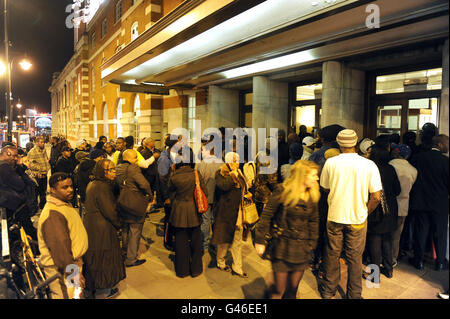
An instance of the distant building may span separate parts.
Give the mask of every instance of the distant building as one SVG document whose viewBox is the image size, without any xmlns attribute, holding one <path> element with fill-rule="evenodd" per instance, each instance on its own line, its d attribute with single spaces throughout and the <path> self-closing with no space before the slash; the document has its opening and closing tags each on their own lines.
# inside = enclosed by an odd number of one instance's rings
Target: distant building
<svg viewBox="0 0 450 319">
<path fill-rule="evenodd" d="M 102 134 L 112 138 L 129 135 L 140 138 L 151 136 L 159 143 L 164 134 L 178 127 L 194 130 L 196 119 L 201 121 L 202 129 L 222 126 L 229 127 L 280 128 L 287 131 L 304 123 L 310 130 L 336 123 L 356 130 L 358 135 L 373 138 L 381 132 L 395 132 L 418 131 L 424 122 L 435 122 L 441 133 L 448 134 L 448 67 L 449 3 L 445 0 L 392 1 L 380 0 L 371 5 L 365 1 L 343 0 L 328 1 L 284 0 L 251 1 L 245 0 L 108 0 L 103 2 L 91 20 L 75 29 L 75 53 L 63 70 L 55 74 L 50 88 L 53 114 L 52 133 L 66 135 L 70 141 L 84 138 L 94 143 Z M 383 8 L 378 16 L 376 8 Z"/>
</svg>

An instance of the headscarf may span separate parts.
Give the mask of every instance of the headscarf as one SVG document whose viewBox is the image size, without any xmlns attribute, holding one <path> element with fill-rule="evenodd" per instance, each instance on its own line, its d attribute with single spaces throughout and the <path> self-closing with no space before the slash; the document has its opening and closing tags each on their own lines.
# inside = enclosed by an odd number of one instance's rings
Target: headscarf
<svg viewBox="0 0 450 319">
<path fill-rule="evenodd" d="M 104 181 L 109 182 L 113 182 L 106 178 L 105 173 L 105 166 L 107 166 L 107 163 L 112 161 L 108 159 L 102 159 L 96 163 L 93 169 L 92 173 L 94 177 L 94 180 Z"/>
</svg>

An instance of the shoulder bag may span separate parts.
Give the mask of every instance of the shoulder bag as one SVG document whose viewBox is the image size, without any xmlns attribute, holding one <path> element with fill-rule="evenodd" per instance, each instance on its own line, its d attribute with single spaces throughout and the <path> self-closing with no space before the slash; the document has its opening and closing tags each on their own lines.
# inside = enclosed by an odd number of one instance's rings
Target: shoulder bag
<svg viewBox="0 0 450 319">
<path fill-rule="evenodd" d="M 208 211 L 209 207 L 208 199 L 201 188 L 198 174 L 197 170 L 194 170 L 195 175 L 195 179 L 196 185 L 194 193 L 194 199 L 197 207 L 198 213 L 204 213 Z"/>
<path fill-rule="evenodd" d="M 127 167 L 125 180 L 123 182 L 117 204 L 126 212 L 138 217 L 143 217 L 146 213 L 146 211 L 149 201 L 141 192 L 137 192 L 129 187 L 128 182 L 128 167 Z"/>
</svg>

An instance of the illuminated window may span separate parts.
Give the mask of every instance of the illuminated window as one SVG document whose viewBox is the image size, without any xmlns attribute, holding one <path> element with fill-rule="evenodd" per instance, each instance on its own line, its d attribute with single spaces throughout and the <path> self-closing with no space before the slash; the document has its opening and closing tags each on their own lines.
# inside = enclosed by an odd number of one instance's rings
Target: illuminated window
<svg viewBox="0 0 450 319">
<path fill-rule="evenodd" d="M 417 91 L 438 90 L 442 90 L 442 68 L 435 68 L 437 69 L 432 69 L 403 73 L 379 76 L 376 79 L 376 94 L 380 94 L 399 93 Z"/>
<path fill-rule="evenodd" d="M 190 136 L 193 137 L 193 133 L 195 129 L 196 109 L 196 100 L 195 96 L 190 96 L 188 102 L 188 129 L 190 133 Z"/>
<path fill-rule="evenodd" d="M 121 122 L 122 114 L 122 99 L 119 98 L 118 100 L 117 111 L 116 119 L 117 131 L 117 137 L 122 136 L 123 129 L 122 126 Z"/>
<path fill-rule="evenodd" d="M 97 115 L 96 108 L 97 107 L 93 106 L 93 128 L 94 138 L 97 138 L 98 134 L 97 129 Z"/>
<path fill-rule="evenodd" d="M 140 108 L 141 107 L 139 95 L 137 94 L 135 99 L 134 106 L 134 110 L 135 116 L 134 118 L 135 130 L 134 134 L 135 138 L 135 143 L 138 143 L 139 139 L 139 118 L 141 113 Z"/>
<path fill-rule="evenodd" d="M 322 94 L 322 85 L 322 83 L 315 84 L 299 86 L 296 89 L 296 101 L 320 99 Z"/>
<path fill-rule="evenodd" d="M 108 108 L 106 103 L 104 104 L 103 119 L 103 127 L 104 127 L 103 131 L 103 135 L 108 137 L 109 130 L 108 119 Z"/>
<path fill-rule="evenodd" d="M 138 29 L 138 22 L 136 22 L 132 25 L 131 32 L 131 41 L 133 41 L 139 36 Z"/>
</svg>

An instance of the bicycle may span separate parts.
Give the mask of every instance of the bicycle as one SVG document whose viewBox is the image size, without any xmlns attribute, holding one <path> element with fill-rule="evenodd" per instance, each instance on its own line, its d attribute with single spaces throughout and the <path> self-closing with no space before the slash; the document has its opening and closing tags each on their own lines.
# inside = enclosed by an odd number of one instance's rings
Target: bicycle
<svg viewBox="0 0 450 319">
<path fill-rule="evenodd" d="M 0 208 L 2 219 L 2 247 L 10 246 L 6 249 L 2 249 L 4 267 L 8 270 L 7 273 L 8 281 L 12 287 L 16 294 L 18 299 L 35 299 L 33 298 L 43 299 L 50 298 L 50 291 L 48 285 L 55 280 L 62 277 L 59 274 L 46 279 L 41 268 L 38 263 L 38 256 L 36 256 L 38 249 L 37 241 L 33 240 L 27 234 L 22 226 L 20 221 L 17 216 L 25 207 L 24 203 L 13 213 L 11 218 L 7 221 L 5 209 Z M 12 234 L 13 242 L 9 243 L 8 231 Z M 8 228 L 6 225 L 13 224 Z"/>
</svg>

